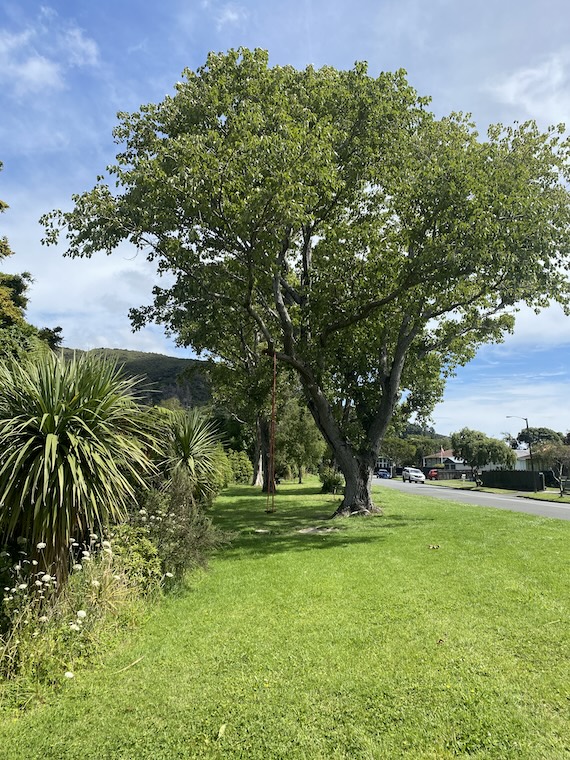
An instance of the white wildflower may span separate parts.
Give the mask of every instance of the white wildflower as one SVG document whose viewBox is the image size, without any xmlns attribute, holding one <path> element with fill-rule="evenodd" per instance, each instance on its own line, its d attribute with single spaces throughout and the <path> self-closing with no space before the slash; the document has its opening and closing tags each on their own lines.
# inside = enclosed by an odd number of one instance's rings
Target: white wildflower
<svg viewBox="0 0 570 760">
<path fill-rule="evenodd" d="M 105 548 L 111 548 L 111 544 L 110 542 L 105 540 L 105 541 L 102 542 L 102 547 Z"/>
<path fill-rule="evenodd" d="M 97 580 L 92 580 L 91 583 L 92 586 L 96 588 L 98 588 L 100 586 L 100 582 Z"/>
<path fill-rule="evenodd" d="M 41 587 L 43 585 L 41 580 L 37 580 L 36 579 L 35 584 L 37 587 Z"/>
<path fill-rule="evenodd" d="M 89 537 L 93 540 L 97 540 L 99 535 L 91 533 Z"/>
<path fill-rule="evenodd" d="M 170 572 L 166 572 L 165 575 L 168 578 L 172 578 L 174 577 L 172 573 Z"/>
<path fill-rule="evenodd" d="M 36 566 L 38 565 L 38 561 L 36 560 L 32 560 L 32 565 Z"/>
<path fill-rule="evenodd" d="M 79 619 L 85 619 L 87 615 L 86 611 L 82 610 L 78 610 L 76 614 Z"/>
<path fill-rule="evenodd" d="M 83 568 L 81 564 L 74 564 L 73 566 L 73 570 L 77 571 L 81 571 Z"/>
<path fill-rule="evenodd" d="M 80 631 L 81 630 L 80 626 L 76 623 L 70 623 L 70 630 L 76 631 Z"/>
<path fill-rule="evenodd" d="M 72 672 L 68 671 L 63 675 L 68 679 L 72 679 L 74 678 L 74 674 Z"/>
<path fill-rule="evenodd" d="M 39 622 L 47 622 L 48 618 L 46 615 L 43 615 L 38 618 Z"/>
<path fill-rule="evenodd" d="M 37 544 L 37 549 L 41 550 L 45 548 L 46 548 L 47 544 L 45 542 L 41 542 Z"/>
<path fill-rule="evenodd" d="M 47 574 L 44 574 L 41 579 L 44 583 L 47 583 L 53 580 L 54 580 L 51 575 Z"/>
<path fill-rule="evenodd" d="M 89 557 L 91 553 L 90 552 L 89 550 L 84 550 L 83 552 L 82 550 L 82 555 L 86 557 Z"/>
<path fill-rule="evenodd" d="M 25 583 L 21 583 L 23 584 L 19 584 L 18 588 L 19 590 L 23 590 L 27 589 L 27 584 Z"/>
</svg>

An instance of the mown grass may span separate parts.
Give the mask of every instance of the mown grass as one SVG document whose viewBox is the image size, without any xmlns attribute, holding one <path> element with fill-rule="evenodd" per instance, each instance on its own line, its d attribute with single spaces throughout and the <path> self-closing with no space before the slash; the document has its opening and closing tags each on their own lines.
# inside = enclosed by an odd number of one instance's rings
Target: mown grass
<svg viewBox="0 0 570 760">
<path fill-rule="evenodd" d="M 570 712 L 568 552 L 569 522 L 456 504 L 380 489 L 385 517 L 332 521 L 324 519 L 333 512 L 335 498 L 319 495 L 317 486 L 281 486 L 274 514 L 265 514 L 265 499 L 247 487 L 228 489 L 215 505 L 217 523 L 236 532 L 232 546 L 218 553 L 208 573 L 193 576 L 189 589 L 158 607 L 153 617 L 96 671 L 78 673 L 50 703 L 19 715 L 7 708 L 0 729 L 0 757 L 21 758 L 293 758 L 312 760 L 335 758 L 478 758 L 554 760 L 570 757 Z"/>
</svg>

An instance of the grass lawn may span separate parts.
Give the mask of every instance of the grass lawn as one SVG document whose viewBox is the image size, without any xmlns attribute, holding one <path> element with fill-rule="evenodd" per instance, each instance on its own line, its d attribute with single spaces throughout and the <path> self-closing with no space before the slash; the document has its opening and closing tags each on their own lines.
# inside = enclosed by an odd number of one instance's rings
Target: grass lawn
<svg viewBox="0 0 570 760">
<path fill-rule="evenodd" d="M 208 573 L 194 576 L 187 591 L 171 597 L 96 670 L 80 672 L 46 703 L 21 714 L 5 706 L 0 726 L 0 756 L 3 760 L 89 758 L 216 758 L 333 760 L 343 758 L 391 759 L 484 758 L 527 760 L 561 760 L 570 756 L 569 522 L 474 507 L 380 489 L 386 516 L 327 522 L 337 499 L 319 494 L 315 483 L 280 486 L 274 514 L 265 514 L 265 499 L 248 487 L 228 489 L 215 505 L 216 521 L 237 533 L 231 548 L 219 552 Z"/>
</svg>

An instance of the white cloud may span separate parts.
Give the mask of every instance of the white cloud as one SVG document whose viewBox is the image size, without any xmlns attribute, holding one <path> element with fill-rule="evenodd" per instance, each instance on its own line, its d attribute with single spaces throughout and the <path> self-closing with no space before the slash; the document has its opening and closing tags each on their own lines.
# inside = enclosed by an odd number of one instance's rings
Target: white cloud
<svg viewBox="0 0 570 760">
<path fill-rule="evenodd" d="M 535 65 L 522 68 L 507 75 L 488 88 L 498 100 L 511 106 L 524 109 L 528 115 L 543 123 L 551 123 L 570 122 L 570 49 L 563 49 L 549 55 Z"/>
<path fill-rule="evenodd" d="M 226 4 L 219 9 L 216 14 L 216 21 L 218 30 L 222 29 L 223 27 L 241 25 L 247 18 L 247 12 L 243 7 L 232 4 Z"/>
<path fill-rule="evenodd" d="M 55 12 L 47 8 L 42 8 L 39 17 L 22 31 L 10 33 L 6 31 L 0 32 L 0 83 L 6 91 L 14 94 L 19 97 L 29 94 L 59 90 L 65 87 L 65 75 L 67 70 L 73 67 L 96 66 L 99 61 L 98 47 L 95 41 L 85 36 L 84 32 L 72 23 L 63 24 Z"/>
<path fill-rule="evenodd" d="M 60 48 L 63 53 L 67 55 L 69 63 L 76 66 L 94 66 L 98 64 L 99 58 L 98 47 L 94 41 L 86 37 L 81 29 L 74 27 L 65 30 L 60 39 Z"/>
</svg>

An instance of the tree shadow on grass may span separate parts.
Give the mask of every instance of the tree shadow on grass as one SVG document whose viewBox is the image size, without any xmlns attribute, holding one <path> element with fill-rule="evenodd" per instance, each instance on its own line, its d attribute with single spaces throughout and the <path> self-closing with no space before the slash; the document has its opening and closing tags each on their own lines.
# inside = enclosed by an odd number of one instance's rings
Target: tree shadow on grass
<svg viewBox="0 0 570 760">
<path fill-rule="evenodd" d="M 233 487 L 226 490 L 216 503 L 211 516 L 216 526 L 231 535 L 231 544 L 217 556 L 254 555 L 264 556 L 273 553 L 314 549 L 330 549 L 358 544 L 373 543 L 385 539 L 389 530 L 430 519 L 395 515 L 330 519 L 340 502 L 340 497 L 321 493 L 318 485 L 313 487 L 288 483 L 277 490 L 274 501 L 275 512 L 266 511 L 273 503 L 256 488 Z"/>
</svg>

